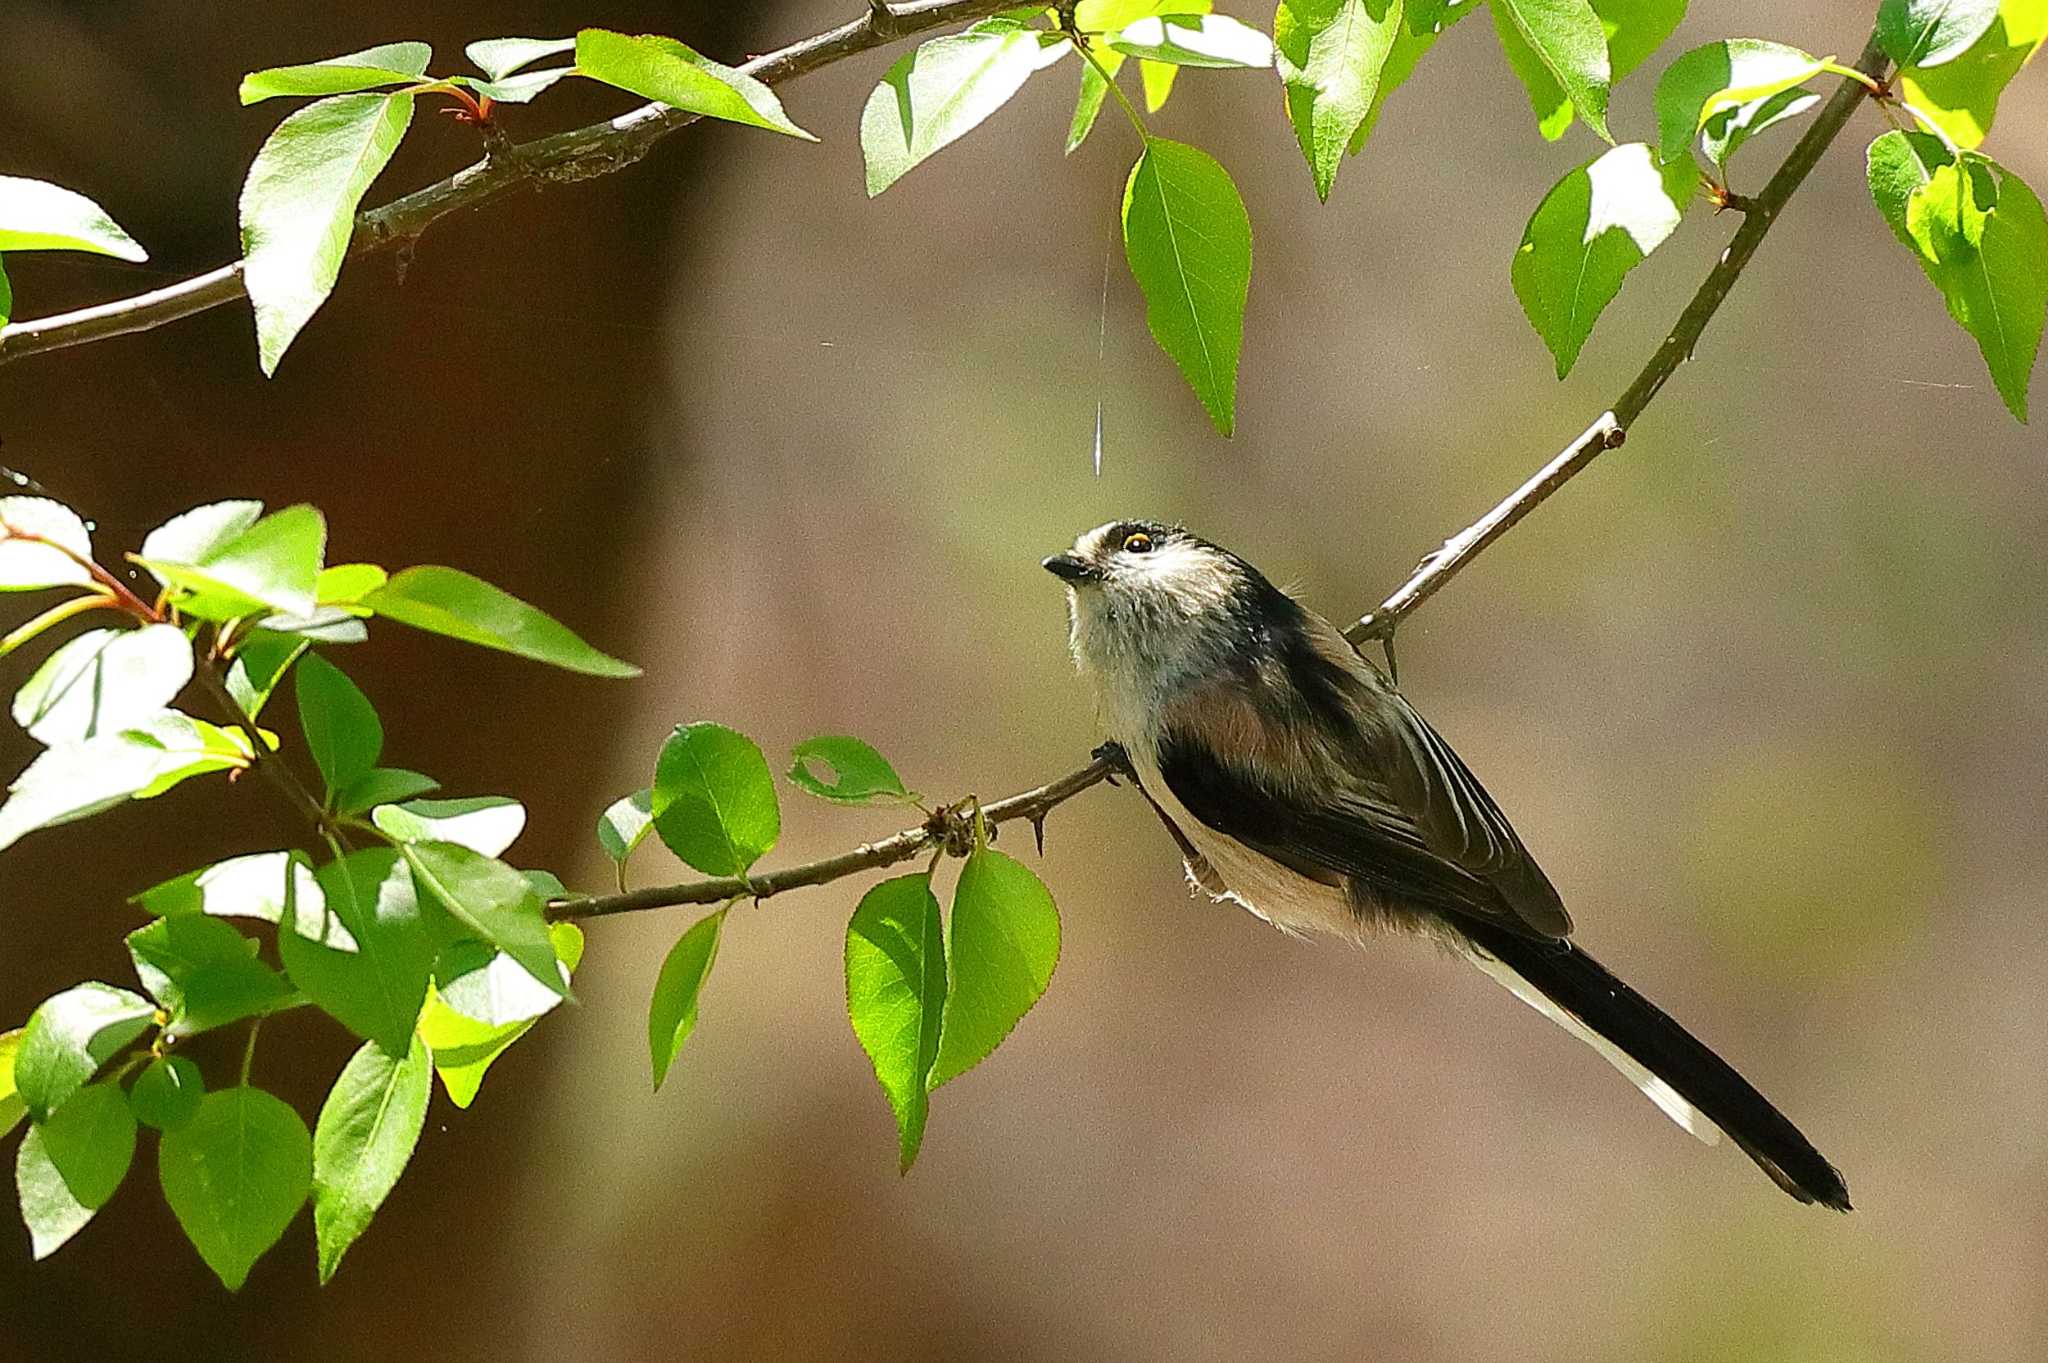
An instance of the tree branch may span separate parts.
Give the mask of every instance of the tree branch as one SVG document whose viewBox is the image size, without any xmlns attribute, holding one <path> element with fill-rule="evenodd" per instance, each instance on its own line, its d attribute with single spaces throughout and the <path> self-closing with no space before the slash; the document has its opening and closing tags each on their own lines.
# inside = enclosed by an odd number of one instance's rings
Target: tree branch
<svg viewBox="0 0 2048 1363">
<path fill-rule="evenodd" d="M 1863 83 L 1846 78 L 1759 194 L 1746 202 L 1742 224 L 1679 318 L 1670 334 L 1613 406 L 1518 489 L 1425 558 L 1406 582 L 1344 632 L 1355 645 L 1373 640 L 1390 641 L 1402 620 L 1481 552 L 1609 448 L 1620 447 L 1637 418 L 1695 348 L 1709 321 L 1720 307 L 1784 207 L 1870 91 Z M 1881 84 L 1890 67 L 1874 32 L 1855 67 Z"/>
<path fill-rule="evenodd" d="M 359 216 L 347 255 L 353 259 L 413 242 L 438 219 L 458 209 L 476 207 L 515 187 L 578 181 L 616 172 L 639 161 L 657 141 L 700 120 L 700 116 L 659 104 L 648 104 L 608 121 L 505 148 L 443 180 Z M 156 290 L 63 314 L 17 322 L 0 329 L 0 364 L 45 352 L 152 329 L 247 296 L 239 261 Z M 888 6 L 872 5 L 862 17 L 744 63 L 738 69 L 769 85 L 783 83 L 851 56 L 933 29 L 986 17 L 1005 7 L 1001 0 L 901 0 Z"/>
<path fill-rule="evenodd" d="M 739 898 L 762 899 L 788 890 L 819 885 L 863 871 L 889 867 L 935 849 L 959 850 L 972 844 L 973 802 L 944 807 L 921 825 L 839 855 L 755 877 L 719 877 L 610 895 L 562 900 L 548 906 L 550 919 L 575 920 L 680 905 L 720 903 Z M 1042 786 L 981 807 L 981 816 L 990 827 L 1021 819 L 1038 826 L 1050 810 L 1122 770 L 1118 757 L 1103 753 L 1088 766 Z"/>
</svg>

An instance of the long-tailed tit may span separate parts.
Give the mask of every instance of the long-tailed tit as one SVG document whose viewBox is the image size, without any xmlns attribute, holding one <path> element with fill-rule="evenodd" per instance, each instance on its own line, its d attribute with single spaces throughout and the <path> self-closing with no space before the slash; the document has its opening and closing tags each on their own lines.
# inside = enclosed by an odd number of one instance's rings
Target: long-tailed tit
<svg viewBox="0 0 2048 1363">
<path fill-rule="evenodd" d="M 1127 520 L 1098 527 L 1043 564 L 1069 587 L 1072 654 L 1095 690 L 1108 732 L 1179 845 L 1194 884 L 1289 931 L 1327 933 L 1358 942 L 1380 929 L 1421 933 L 1448 946 L 1600 1053 L 1681 1126 L 1709 1144 L 1725 1131 L 1783 1190 L 1801 1201 L 1849 1210 L 1844 1179 L 1793 1124 L 1711 1050 L 1568 940 L 1572 924 L 1557 893 L 1495 803 L 1444 740 L 1329 622 L 1307 610 L 1239 557 L 1176 526 Z"/>
</svg>

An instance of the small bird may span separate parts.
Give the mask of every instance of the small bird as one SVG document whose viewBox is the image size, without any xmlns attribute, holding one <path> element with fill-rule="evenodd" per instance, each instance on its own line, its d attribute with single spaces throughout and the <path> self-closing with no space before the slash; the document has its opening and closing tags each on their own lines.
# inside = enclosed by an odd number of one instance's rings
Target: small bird
<svg viewBox="0 0 2048 1363">
<path fill-rule="evenodd" d="M 1240 557 L 1175 525 L 1120 520 L 1098 527 L 1042 564 L 1068 586 L 1073 656 L 1095 691 L 1108 734 L 1180 848 L 1191 883 L 1294 934 L 1325 933 L 1358 942 L 1385 929 L 1423 934 L 1450 948 L 1600 1053 L 1684 1129 L 1710 1145 L 1724 1132 L 1786 1192 L 1802 1202 L 1850 1210 L 1845 1180 L 1796 1127 L 1715 1053 L 1570 941 L 1572 925 L 1560 897 L 1496 804 L 1442 737 L 1335 627 L 1294 600 Z"/>
</svg>

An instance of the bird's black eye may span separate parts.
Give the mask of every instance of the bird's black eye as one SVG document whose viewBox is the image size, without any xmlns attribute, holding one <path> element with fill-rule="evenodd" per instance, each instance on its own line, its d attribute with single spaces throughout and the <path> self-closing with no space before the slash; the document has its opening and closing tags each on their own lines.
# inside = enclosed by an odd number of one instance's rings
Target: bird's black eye
<svg viewBox="0 0 2048 1363">
<path fill-rule="evenodd" d="M 1135 554 L 1144 554 L 1152 551 L 1155 543 L 1152 537 L 1144 532 L 1134 532 L 1123 539 L 1122 548 L 1124 552 Z"/>
</svg>

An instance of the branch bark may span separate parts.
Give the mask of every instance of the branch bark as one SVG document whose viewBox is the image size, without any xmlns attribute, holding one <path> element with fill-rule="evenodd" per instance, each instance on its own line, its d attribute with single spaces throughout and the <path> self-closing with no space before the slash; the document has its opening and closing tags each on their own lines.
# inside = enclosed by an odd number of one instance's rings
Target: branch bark
<svg viewBox="0 0 2048 1363">
<path fill-rule="evenodd" d="M 1376 639 L 1390 643 L 1401 621 L 1481 552 L 1605 451 L 1620 446 L 1639 415 L 1693 352 L 1706 327 L 1732 289 L 1781 212 L 1870 90 L 1862 83 L 1846 78 L 1759 194 L 1746 202 L 1742 223 L 1664 341 L 1613 406 L 1518 489 L 1422 560 L 1408 581 L 1344 632 L 1355 645 Z M 1890 67 L 1874 32 L 1854 66 L 1882 85 Z"/>
<path fill-rule="evenodd" d="M 505 148 L 443 180 L 359 216 L 347 256 L 351 260 L 416 241 L 437 219 L 460 209 L 476 207 L 514 188 L 589 179 L 615 172 L 639 161 L 658 141 L 700 120 L 700 116 L 659 104 L 648 104 L 608 121 Z M 63 314 L 17 322 L 0 329 L 0 365 L 41 353 L 153 329 L 247 296 L 239 261 L 159 289 Z M 933 29 L 984 18 L 1005 7 L 1001 0 L 905 0 L 885 7 L 873 6 L 859 19 L 745 62 L 738 69 L 770 85 L 781 84 L 857 54 Z"/>
</svg>

